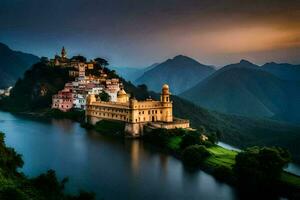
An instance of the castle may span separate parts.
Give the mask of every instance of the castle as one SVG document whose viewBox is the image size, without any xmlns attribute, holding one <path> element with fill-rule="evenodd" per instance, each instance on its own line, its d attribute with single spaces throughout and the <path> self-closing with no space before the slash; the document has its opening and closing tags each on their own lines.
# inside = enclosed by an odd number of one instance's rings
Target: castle
<svg viewBox="0 0 300 200">
<path fill-rule="evenodd" d="M 117 94 L 117 102 L 106 102 L 96 99 L 96 96 L 93 94 L 88 95 L 87 99 L 86 114 L 86 120 L 88 123 L 95 124 L 99 121 L 104 119 L 107 120 L 112 120 L 125 122 L 125 132 L 127 136 L 134 137 L 139 137 L 143 132 L 144 126 L 149 126 L 153 128 L 163 128 L 167 129 L 182 128 L 189 128 L 189 121 L 173 117 L 173 104 L 170 98 L 169 86 L 165 84 L 162 88 L 161 96 L 159 101 L 151 99 L 147 99 L 143 101 L 139 101 L 133 98 L 129 99 L 129 97 L 126 93 L 124 89 L 119 90 Z"/>
</svg>

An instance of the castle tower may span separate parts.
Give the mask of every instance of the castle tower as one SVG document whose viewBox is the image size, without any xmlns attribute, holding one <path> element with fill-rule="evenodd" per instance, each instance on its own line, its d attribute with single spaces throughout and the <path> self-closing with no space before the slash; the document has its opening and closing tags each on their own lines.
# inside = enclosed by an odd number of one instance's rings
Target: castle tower
<svg viewBox="0 0 300 200">
<path fill-rule="evenodd" d="M 87 95 L 86 99 L 87 105 L 89 105 L 97 101 L 96 96 L 94 94 L 91 94 Z"/>
<path fill-rule="evenodd" d="M 65 49 L 63 45 L 61 52 L 61 58 L 66 58 L 67 56 L 66 50 Z"/>
<path fill-rule="evenodd" d="M 169 86 L 166 84 L 164 84 L 162 88 L 161 99 L 160 99 L 164 108 L 163 109 L 163 114 L 161 120 L 165 122 L 171 122 L 173 121 L 172 106 L 172 102 L 170 101 L 170 97 Z"/>
<path fill-rule="evenodd" d="M 128 96 L 124 89 L 122 87 L 117 93 L 117 102 L 124 103 L 128 102 L 129 100 Z"/>
<path fill-rule="evenodd" d="M 170 102 L 170 97 L 169 86 L 166 84 L 164 84 L 162 88 L 161 98 L 161 102 Z"/>
</svg>

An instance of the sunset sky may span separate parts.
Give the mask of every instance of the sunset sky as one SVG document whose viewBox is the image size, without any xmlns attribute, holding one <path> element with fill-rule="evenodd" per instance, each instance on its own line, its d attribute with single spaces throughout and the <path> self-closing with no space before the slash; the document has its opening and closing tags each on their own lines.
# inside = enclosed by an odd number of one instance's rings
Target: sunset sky
<svg viewBox="0 0 300 200">
<path fill-rule="evenodd" d="M 300 0 L 280 0 L 185 0 L 90 0 L 53 0 L 49 1 L 37 0 L 0 0 L 0 41 L 13 48 L 41 56 L 45 55 L 50 57 L 54 54 L 59 52 L 60 48 L 64 45 L 71 56 L 81 54 L 90 58 L 101 56 L 108 59 L 113 66 L 143 67 L 177 55 L 182 54 L 195 58 L 200 62 L 220 66 L 239 61 L 243 58 L 259 64 L 271 61 L 281 62 L 300 63 Z"/>
</svg>

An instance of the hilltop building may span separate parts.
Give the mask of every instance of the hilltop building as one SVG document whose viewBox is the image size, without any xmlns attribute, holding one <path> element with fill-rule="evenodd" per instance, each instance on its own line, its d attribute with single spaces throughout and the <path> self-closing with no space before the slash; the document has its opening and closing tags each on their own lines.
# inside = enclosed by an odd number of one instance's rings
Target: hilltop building
<svg viewBox="0 0 300 200">
<path fill-rule="evenodd" d="M 172 101 L 170 99 L 169 85 L 163 85 L 161 94 L 160 101 L 158 101 L 151 99 L 147 99 L 144 101 L 139 101 L 135 99 L 129 99 L 129 97 L 126 93 L 124 89 L 119 90 L 117 94 L 117 98 L 116 102 L 106 102 L 99 100 L 92 94 L 88 95 L 87 99 L 86 114 L 86 120 L 88 123 L 95 124 L 99 121 L 103 119 L 110 120 L 121 121 L 125 122 L 125 131 L 129 136 L 133 137 L 137 137 L 141 135 L 143 131 L 145 125 L 150 126 L 156 128 L 164 128 L 168 129 L 181 128 L 189 128 L 189 121 L 181 119 L 175 118 L 174 119 L 172 111 L 173 107 Z"/>
<path fill-rule="evenodd" d="M 92 60 L 90 61 L 85 61 L 79 58 L 83 56 L 74 56 L 73 58 L 69 59 L 67 56 L 67 52 L 65 48 L 63 46 L 60 55 L 55 55 L 53 59 L 50 59 L 50 60 L 49 64 L 52 66 L 56 66 L 70 68 L 74 68 L 74 70 L 70 70 L 69 72 L 70 76 L 74 76 L 74 77 L 78 75 L 78 71 L 77 69 L 83 65 L 84 65 L 85 68 L 90 70 L 94 69 L 94 64 L 95 66 L 96 62 Z"/>
<path fill-rule="evenodd" d="M 73 108 L 85 110 L 86 106 L 86 98 L 88 94 L 98 95 L 104 91 L 110 96 L 110 101 L 117 102 L 117 94 L 123 84 L 117 78 L 109 79 L 107 75 L 102 68 L 99 72 L 99 76 L 91 75 L 86 76 L 86 70 L 92 67 L 90 63 L 80 62 L 78 61 L 74 67 L 69 69 L 69 75 L 75 79 L 74 81 L 65 84 L 64 89 L 58 92 L 58 94 L 53 96 L 52 101 L 52 108 L 61 110 L 61 111 L 65 112 Z M 66 52 L 63 47 L 61 55 L 57 61 L 60 65 L 62 60 L 65 64 L 69 62 L 66 57 Z M 67 65 L 62 66 L 66 67 Z"/>
</svg>

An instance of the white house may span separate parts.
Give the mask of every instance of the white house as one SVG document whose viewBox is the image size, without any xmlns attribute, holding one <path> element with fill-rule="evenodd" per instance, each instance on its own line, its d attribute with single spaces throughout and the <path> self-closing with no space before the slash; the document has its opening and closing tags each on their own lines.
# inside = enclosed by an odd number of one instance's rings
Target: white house
<svg viewBox="0 0 300 200">
<path fill-rule="evenodd" d="M 86 106 L 86 95 L 84 94 L 74 93 L 73 96 L 73 107 L 78 109 L 82 109 L 85 110 Z"/>
</svg>

